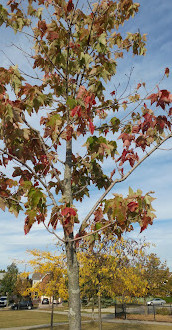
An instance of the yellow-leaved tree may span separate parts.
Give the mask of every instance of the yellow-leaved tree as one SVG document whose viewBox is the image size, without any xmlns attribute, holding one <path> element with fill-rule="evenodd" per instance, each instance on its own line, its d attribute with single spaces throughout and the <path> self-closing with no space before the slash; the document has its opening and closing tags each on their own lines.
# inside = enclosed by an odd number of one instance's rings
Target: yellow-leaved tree
<svg viewBox="0 0 172 330">
<path fill-rule="evenodd" d="M 53 306 L 54 299 L 60 298 L 64 299 L 68 299 L 67 278 L 67 271 L 65 258 L 63 254 L 59 255 L 53 254 L 49 252 L 37 250 L 29 250 L 28 252 L 32 257 L 29 262 L 30 266 L 32 266 L 34 272 L 38 272 L 44 276 L 44 280 L 39 282 L 30 289 L 30 292 L 33 294 L 37 292 L 39 296 L 45 295 L 51 298 L 52 303 L 51 322 L 51 328 L 53 328 Z"/>
<path fill-rule="evenodd" d="M 133 297 L 140 297 L 145 296 L 147 289 L 147 280 L 143 278 L 143 270 L 142 266 L 146 257 L 147 257 L 145 248 L 149 244 L 141 242 L 136 242 L 132 240 L 124 240 L 123 238 L 119 241 L 114 239 L 113 244 L 108 244 L 104 242 L 95 246 L 91 253 L 87 251 L 78 254 L 78 258 L 80 263 L 80 288 L 82 297 L 86 298 L 90 301 L 92 301 L 92 315 L 94 319 L 94 309 L 95 301 L 98 300 L 99 318 L 99 329 L 101 329 L 101 296 L 112 297 L 115 301 L 116 296 L 122 303 L 131 301 Z"/>
</svg>

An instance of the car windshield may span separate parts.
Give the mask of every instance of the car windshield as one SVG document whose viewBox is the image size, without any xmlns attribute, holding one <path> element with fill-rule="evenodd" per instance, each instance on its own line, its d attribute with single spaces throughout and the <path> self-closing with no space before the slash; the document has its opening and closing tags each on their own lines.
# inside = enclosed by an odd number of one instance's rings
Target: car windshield
<svg viewBox="0 0 172 330">
<path fill-rule="evenodd" d="M 6 300 L 5 296 L 4 298 L 0 298 L 1 301 L 5 301 Z"/>
</svg>

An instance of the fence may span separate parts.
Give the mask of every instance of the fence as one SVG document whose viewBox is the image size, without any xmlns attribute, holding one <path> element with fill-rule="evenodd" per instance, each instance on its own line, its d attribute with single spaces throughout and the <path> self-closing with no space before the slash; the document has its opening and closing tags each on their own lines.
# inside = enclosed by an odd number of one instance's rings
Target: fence
<svg viewBox="0 0 172 330">
<path fill-rule="evenodd" d="M 158 305 L 154 305 L 148 306 L 137 304 L 115 304 L 114 310 L 115 318 L 122 318 L 127 319 L 127 314 L 146 314 L 150 315 L 150 314 L 154 315 L 154 320 L 156 316 L 156 314 L 167 315 L 171 315 L 172 317 L 172 304 Z"/>
</svg>

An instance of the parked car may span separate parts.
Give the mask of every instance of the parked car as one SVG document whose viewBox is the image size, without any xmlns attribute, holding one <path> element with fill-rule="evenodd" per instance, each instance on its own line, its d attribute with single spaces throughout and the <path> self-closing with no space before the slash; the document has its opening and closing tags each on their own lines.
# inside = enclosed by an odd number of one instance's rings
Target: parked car
<svg viewBox="0 0 172 330">
<path fill-rule="evenodd" d="M 160 298 L 156 298 L 152 299 L 152 300 L 147 302 L 147 304 L 148 306 L 153 305 L 162 305 L 166 303 L 166 301 Z"/>
<path fill-rule="evenodd" d="M 49 299 L 47 298 L 43 298 L 42 303 L 43 304 L 49 304 Z"/>
<path fill-rule="evenodd" d="M 6 307 L 7 305 L 7 296 L 1 296 L 0 299 L 0 307 Z"/>
<path fill-rule="evenodd" d="M 32 301 L 28 300 L 26 301 L 21 301 L 17 303 L 13 303 L 11 306 L 11 309 L 17 310 L 20 309 L 27 309 L 29 310 L 33 308 L 33 304 Z"/>
</svg>

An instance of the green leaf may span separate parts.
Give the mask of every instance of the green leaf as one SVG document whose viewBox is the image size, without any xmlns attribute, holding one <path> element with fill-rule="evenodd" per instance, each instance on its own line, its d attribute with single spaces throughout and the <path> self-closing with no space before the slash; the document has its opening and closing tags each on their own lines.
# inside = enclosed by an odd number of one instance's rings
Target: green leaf
<svg viewBox="0 0 172 330">
<path fill-rule="evenodd" d="M 77 102 L 76 100 L 70 97 L 68 97 L 67 102 L 68 107 L 69 105 L 70 110 L 71 110 L 76 106 Z"/>
<path fill-rule="evenodd" d="M 104 225 L 100 223 L 96 223 L 95 226 L 95 230 L 98 230 L 102 228 L 103 226 Z"/>
<path fill-rule="evenodd" d="M 132 188 L 130 186 L 129 188 L 129 196 L 133 195 L 134 192 Z"/>
</svg>

